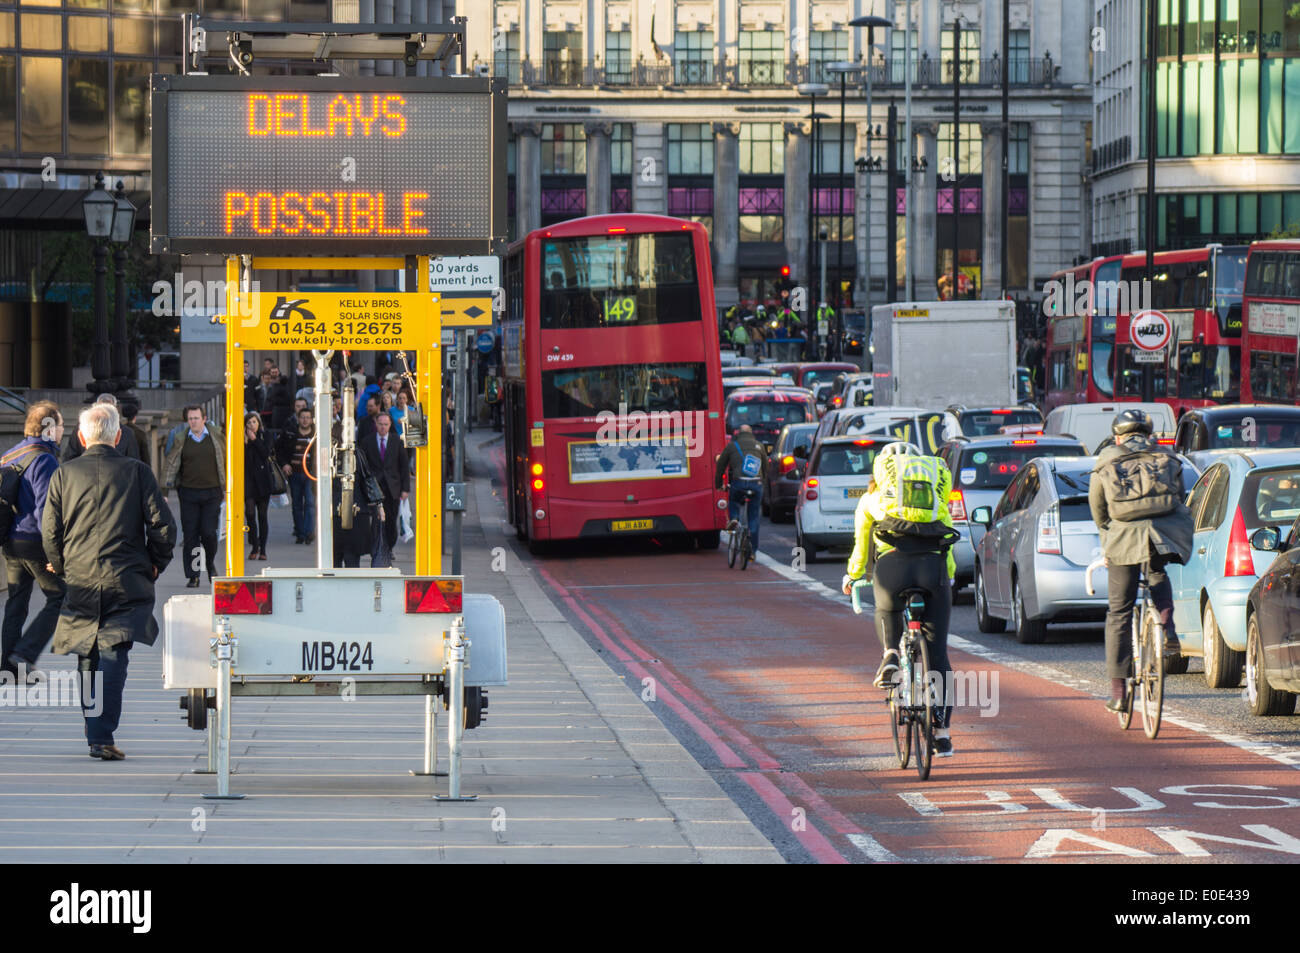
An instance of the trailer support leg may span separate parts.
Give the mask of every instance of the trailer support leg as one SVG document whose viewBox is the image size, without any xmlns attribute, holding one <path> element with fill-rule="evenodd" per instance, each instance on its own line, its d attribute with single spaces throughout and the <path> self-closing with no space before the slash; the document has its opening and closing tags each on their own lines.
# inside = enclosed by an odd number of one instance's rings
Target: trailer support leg
<svg viewBox="0 0 1300 953">
<path fill-rule="evenodd" d="M 229 789 L 231 722 L 231 671 L 237 640 L 232 637 L 228 618 L 222 616 L 217 623 L 217 638 L 212 640 L 212 649 L 218 670 L 216 715 L 217 719 L 216 762 L 217 790 L 215 794 L 204 793 L 203 797 L 209 799 L 226 799 L 235 800 L 244 798 L 243 794 L 231 794 Z"/>
<path fill-rule="evenodd" d="M 437 776 L 446 777 L 446 772 L 437 772 L 437 755 L 436 744 L 437 718 L 436 697 L 432 694 L 425 694 L 424 728 L 424 757 L 423 770 L 409 772 L 414 776 Z"/>
<path fill-rule="evenodd" d="M 447 796 L 434 796 L 438 801 L 472 801 L 477 799 L 477 795 L 461 795 L 461 764 L 464 724 L 465 667 L 468 644 L 465 638 L 464 617 L 457 617 L 453 622 L 450 641 L 447 651 L 447 675 L 446 684 L 449 714 L 449 783 Z"/>
</svg>

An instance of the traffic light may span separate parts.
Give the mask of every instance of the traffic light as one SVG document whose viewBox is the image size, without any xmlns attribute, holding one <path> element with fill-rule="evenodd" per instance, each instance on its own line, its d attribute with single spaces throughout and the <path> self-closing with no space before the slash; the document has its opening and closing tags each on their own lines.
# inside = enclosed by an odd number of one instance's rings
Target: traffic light
<svg viewBox="0 0 1300 953">
<path fill-rule="evenodd" d="M 783 299 L 787 298 L 794 285 L 790 277 L 791 271 L 789 264 L 780 266 L 780 277 L 775 284 L 778 291 Z"/>
</svg>

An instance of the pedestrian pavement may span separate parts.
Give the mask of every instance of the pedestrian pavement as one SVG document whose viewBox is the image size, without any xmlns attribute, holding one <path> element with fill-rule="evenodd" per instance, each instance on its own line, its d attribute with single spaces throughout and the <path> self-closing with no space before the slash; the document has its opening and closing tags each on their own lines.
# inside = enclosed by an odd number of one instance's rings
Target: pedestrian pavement
<svg viewBox="0 0 1300 953">
<path fill-rule="evenodd" d="M 565 621 L 517 550 L 499 498 L 487 475 L 486 454 L 500 435 L 467 434 L 470 486 L 463 534 L 465 591 L 490 593 L 503 603 L 507 621 L 510 685 L 490 689 L 485 724 L 465 734 L 462 792 L 479 796 L 475 802 L 437 803 L 431 796 L 446 792 L 447 779 L 411 776 L 423 759 L 423 700 L 418 696 L 235 698 L 232 707 L 232 792 L 248 795 L 243 801 L 209 801 L 200 796 L 216 790 L 214 776 L 191 773 L 206 766 L 206 736 L 184 725 L 177 692 L 162 690 L 163 642 L 133 648 L 117 743 L 128 755 L 123 762 L 102 762 L 88 758 L 79 707 L 19 707 L 0 697 L 0 862 L 175 863 L 215 862 L 780 863 L 779 853 L 639 698 Z M 246 571 L 313 564 L 315 548 L 293 544 L 289 509 L 272 508 L 267 562 L 246 563 Z M 157 582 L 157 616 L 168 597 L 188 593 L 179 557 Z M 43 671 L 73 671 L 76 659 L 47 653 L 39 661 Z M 399 544 L 394 564 L 413 572 L 413 545 Z M 446 714 L 439 718 L 439 770 L 446 769 Z M 43 599 L 36 591 L 30 616 Z"/>
</svg>

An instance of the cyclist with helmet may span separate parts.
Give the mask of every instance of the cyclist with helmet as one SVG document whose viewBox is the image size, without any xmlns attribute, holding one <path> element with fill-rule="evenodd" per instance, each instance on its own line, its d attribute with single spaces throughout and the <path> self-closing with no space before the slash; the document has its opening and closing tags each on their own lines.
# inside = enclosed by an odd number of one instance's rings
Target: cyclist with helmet
<svg viewBox="0 0 1300 953">
<path fill-rule="evenodd" d="M 745 518 L 747 523 L 752 551 L 757 554 L 758 549 L 761 503 L 767 460 L 766 450 L 754 434 L 750 425 L 744 423 L 735 433 L 732 441 L 718 459 L 715 475 L 715 488 L 722 489 L 724 473 L 728 476 L 729 488 L 728 508 L 730 520 L 727 529 L 732 532 L 739 527 L 741 508 L 746 502 L 746 495 L 751 493 Z"/>
<path fill-rule="evenodd" d="M 940 458 L 924 455 L 916 445 L 899 441 L 883 447 L 873 463 L 873 483 L 860 500 L 855 513 L 855 546 L 842 582 L 843 593 L 849 594 L 853 583 L 871 567 L 876 631 L 884 653 L 874 684 L 879 688 L 891 683 L 898 668 L 898 648 L 903 630 L 904 593 L 917 588 L 927 593 L 923 625 L 929 648 L 930 667 L 939 677 L 942 692 L 950 667 L 946 651 L 952 596 L 951 584 L 956 569 L 951 547 L 958 537 L 947 509 L 952 476 Z M 935 711 L 935 754 L 948 757 L 954 752 L 949 733 L 951 710 L 941 695 Z"/>
<path fill-rule="evenodd" d="M 1193 518 L 1183 499 L 1182 468 L 1178 457 L 1153 439 L 1151 418 L 1139 408 L 1123 410 L 1113 421 L 1114 444 L 1099 452 L 1088 491 L 1091 512 L 1098 529 L 1108 571 L 1108 608 L 1105 632 L 1107 673 L 1111 680 L 1111 695 L 1105 706 L 1112 711 L 1122 711 L 1125 705 L 1125 681 L 1132 666 L 1131 622 L 1141 573 L 1145 571 L 1149 592 L 1165 632 L 1165 655 L 1176 655 L 1181 651 L 1174 627 L 1172 589 L 1164 568 L 1169 562 L 1184 564 L 1192 552 Z"/>
</svg>

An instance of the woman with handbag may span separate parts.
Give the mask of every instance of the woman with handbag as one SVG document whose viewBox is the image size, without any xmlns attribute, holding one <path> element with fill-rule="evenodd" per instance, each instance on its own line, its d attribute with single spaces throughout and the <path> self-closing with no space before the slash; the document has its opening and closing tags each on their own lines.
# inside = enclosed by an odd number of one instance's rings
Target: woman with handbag
<svg viewBox="0 0 1300 953">
<path fill-rule="evenodd" d="M 255 411 L 245 414 L 245 511 L 251 548 L 249 560 L 266 560 L 266 543 L 268 535 L 268 509 L 271 496 L 284 493 L 284 479 L 279 469 L 272 461 L 272 450 L 262 426 L 261 415 Z"/>
</svg>

